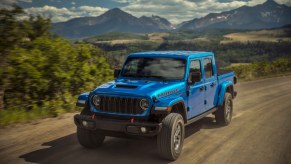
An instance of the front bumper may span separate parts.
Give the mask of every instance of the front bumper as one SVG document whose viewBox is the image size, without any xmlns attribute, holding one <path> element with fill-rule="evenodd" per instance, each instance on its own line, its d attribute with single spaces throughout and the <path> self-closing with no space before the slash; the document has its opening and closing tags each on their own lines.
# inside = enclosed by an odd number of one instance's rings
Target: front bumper
<svg viewBox="0 0 291 164">
<path fill-rule="evenodd" d="M 146 136 L 153 136 L 157 135 L 160 131 L 162 127 L 162 124 L 160 123 L 139 122 L 132 122 L 129 120 L 123 120 L 109 119 L 97 117 L 98 118 L 93 118 L 92 116 L 82 115 L 78 114 L 74 116 L 74 121 L 77 127 L 86 129 L 91 130 L 97 130 L 113 132 L 122 133 L 129 135 Z M 146 128 L 146 132 L 142 132 L 141 127 Z"/>
</svg>

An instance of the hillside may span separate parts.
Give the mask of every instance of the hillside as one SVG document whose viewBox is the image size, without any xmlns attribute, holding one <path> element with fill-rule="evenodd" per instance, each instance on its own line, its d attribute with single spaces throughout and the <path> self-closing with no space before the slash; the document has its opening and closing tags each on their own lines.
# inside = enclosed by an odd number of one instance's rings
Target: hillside
<svg viewBox="0 0 291 164">
<path fill-rule="evenodd" d="M 113 33 L 108 33 L 95 36 L 84 39 L 84 41 L 90 42 L 93 41 L 104 41 L 121 40 L 146 40 L 149 38 L 144 34 L 139 34 L 127 33 L 111 32 Z"/>
<path fill-rule="evenodd" d="M 290 25 L 279 28 L 263 30 L 260 30 L 244 32 L 227 34 L 228 35 L 224 35 L 225 39 L 220 43 L 242 42 L 252 42 L 256 41 L 273 42 L 287 41 L 291 42 L 291 25 Z"/>
<path fill-rule="evenodd" d="M 140 18 L 138 18 L 117 8 L 114 8 L 97 17 L 85 17 L 72 19 L 66 22 L 54 23 L 52 32 L 65 38 L 83 38 L 101 34 L 114 32 L 129 33 L 142 33 L 157 32 L 166 31 L 172 29 L 171 23 L 165 19 L 157 16 L 147 17 L 144 16 Z"/>
<path fill-rule="evenodd" d="M 202 32 L 206 30 L 217 29 L 249 30 L 280 27 L 291 23 L 291 7 L 279 4 L 272 0 L 267 0 L 265 3 L 250 7 L 251 6 L 243 6 L 236 9 L 219 13 L 211 13 L 204 17 L 182 22 L 174 27 L 167 19 L 153 15 L 151 17 L 143 16 L 139 18 L 121 10 L 118 8 L 111 9 L 97 17 L 84 17 L 72 19 L 68 21 L 53 24 L 53 28 L 52 32 L 64 38 L 75 39 L 85 38 L 102 34 L 115 32 L 122 33 L 127 33 L 144 34 L 156 32 L 181 32 L 195 30 L 198 32 Z"/>
<path fill-rule="evenodd" d="M 225 29 L 206 29 L 204 30 L 192 30 L 177 32 L 179 31 L 173 32 L 159 32 L 144 34 L 123 33 L 117 32 L 108 33 L 82 39 L 80 40 L 89 43 L 105 43 L 118 44 L 137 43 L 154 42 L 175 41 L 202 41 L 215 40 L 219 39 L 219 40 L 223 39 L 223 36 L 227 34 L 242 32 L 247 31 L 247 30 Z"/>
<path fill-rule="evenodd" d="M 204 17 L 200 18 L 196 18 L 189 21 L 183 22 L 178 26 L 179 30 L 194 29 L 216 28 L 239 29 L 258 29 L 269 28 L 280 27 L 287 24 L 291 24 L 291 7 L 290 7 L 276 3 L 274 0 L 268 0 L 264 3 L 252 7 L 248 6 L 243 6 L 236 9 L 220 13 L 211 13 Z"/>
</svg>

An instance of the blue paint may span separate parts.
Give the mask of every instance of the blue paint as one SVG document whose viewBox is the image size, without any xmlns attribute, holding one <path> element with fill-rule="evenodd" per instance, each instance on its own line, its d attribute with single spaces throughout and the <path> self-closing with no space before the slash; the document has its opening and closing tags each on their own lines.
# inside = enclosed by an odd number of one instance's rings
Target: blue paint
<svg viewBox="0 0 291 164">
<path fill-rule="evenodd" d="M 218 75 L 215 62 L 214 55 L 212 52 L 184 51 L 153 51 L 151 52 L 142 52 L 130 54 L 127 59 L 134 57 L 135 58 L 157 57 L 162 58 L 177 58 L 186 60 L 186 72 L 184 78 L 181 80 L 164 80 L 154 79 L 130 78 L 119 75 L 117 79 L 104 84 L 96 88 L 90 93 L 84 93 L 79 96 L 79 100 L 87 100 L 90 106 L 90 110 L 96 114 L 111 115 L 129 118 L 131 117 L 146 118 L 150 115 L 155 106 L 160 107 L 168 107 L 178 102 L 184 103 L 185 108 L 190 110 L 186 112 L 187 116 L 187 119 L 194 117 L 214 107 L 222 105 L 224 97 L 227 87 L 233 86 L 234 72 Z M 103 112 L 95 107 L 90 100 L 90 95 L 102 95 L 115 97 L 144 98 L 148 100 L 151 106 L 141 114 L 128 114 L 108 112 Z M 196 60 L 200 61 L 201 65 L 202 80 L 201 81 L 191 85 L 187 84 L 188 78 L 189 77 L 190 63 L 192 60 Z M 206 73 L 204 70 L 203 60 L 206 58 L 212 60 L 212 64 L 213 72 L 211 77 L 206 78 Z M 116 85 L 133 86 L 136 88 L 117 88 Z M 205 87 L 205 90 L 201 91 L 201 87 Z"/>
</svg>

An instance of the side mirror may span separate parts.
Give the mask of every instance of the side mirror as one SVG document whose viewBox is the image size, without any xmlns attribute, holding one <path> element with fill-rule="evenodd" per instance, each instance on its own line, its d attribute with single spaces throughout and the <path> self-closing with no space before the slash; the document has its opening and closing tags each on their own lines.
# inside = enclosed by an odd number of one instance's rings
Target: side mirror
<svg viewBox="0 0 291 164">
<path fill-rule="evenodd" d="M 119 75 L 121 70 L 119 69 L 115 69 L 114 72 L 114 78 L 117 78 Z"/>
<path fill-rule="evenodd" d="M 188 82 L 189 84 L 193 84 L 197 82 L 200 82 L 201 80 L 201 73 L 199 72 L 193 72 L 189 74 Z"/>
</svg>

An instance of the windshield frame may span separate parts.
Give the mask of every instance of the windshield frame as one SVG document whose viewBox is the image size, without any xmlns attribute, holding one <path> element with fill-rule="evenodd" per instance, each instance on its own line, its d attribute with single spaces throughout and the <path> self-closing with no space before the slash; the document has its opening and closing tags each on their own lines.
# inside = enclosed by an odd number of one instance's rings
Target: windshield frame
<svg viewBox="0 0 291 164">
<path fill-rule="evenodd" d="M 134 80 L 140 79 L 144 80 L 159 81 L 184 81 L 186 76 L 187 64 L 187 60 L 185 58 L 173 57 L 169 57 L 153 56 L 143 56 L 139 57 L 133 56 L 135 57 L 128 57 L 124 63 L 122 68 L 120 72 L 119 78 L 130 79 L 136 79 Z M 168 59 L 172 59 L 181 60 L 185 62 L 184 75 L 181 79 L 175 79 L 165 78 L 149 77 L 141 77 L 125 76 L 123 75 L 125 68 L 126 64 L 131 60 L 133 59 L 137 59 L 140 58 L 153 58 Z"/>
</svg>

